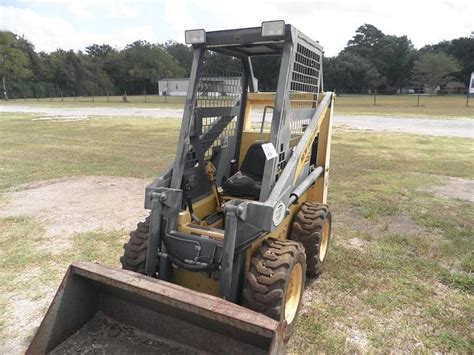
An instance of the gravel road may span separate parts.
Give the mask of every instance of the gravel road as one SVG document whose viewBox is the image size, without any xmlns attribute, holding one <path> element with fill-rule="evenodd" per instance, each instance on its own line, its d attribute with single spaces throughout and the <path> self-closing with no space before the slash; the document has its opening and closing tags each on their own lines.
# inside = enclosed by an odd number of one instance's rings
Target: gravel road
<svg viewBox="0 0 474 355">
<path fill-rule="evenodd" d="M 334 120 L 335 125 L 349 128 L 376 131 L 399 132 L 414 134 L 435 136 L 474 138 L 474 119 L 464 118 L 451 119 L 447 118 L 438 118 L 434 119 L 426 118 L 418 118 L 406 116 L 369 116 L 347 115 L 335 115 Z M 34 118 L 39 120 L 43 119 L 48 120 L 54 119 L 63 120 L 79 120 L 86 119 L 90 116 L 135 117 L 174 118 L 182 118 L 182 110 L 178 109 L 143 108 L 125 107 L 121 108 L 107 107 L 91 107 L 79 108 L 49 107 L 18 105 L 6 105 L 0 107 L 1 114 L 8 112 L 25 113 L 36 113 L 41 116 Z"/>
</svg>

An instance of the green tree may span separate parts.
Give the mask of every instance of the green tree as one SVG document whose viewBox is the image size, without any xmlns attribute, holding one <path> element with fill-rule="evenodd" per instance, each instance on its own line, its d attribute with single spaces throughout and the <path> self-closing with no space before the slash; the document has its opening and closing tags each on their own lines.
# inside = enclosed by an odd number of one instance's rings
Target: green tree
<svg viewBox="0 0 474 355">
<path fill-rule="evenodd" d="M 190 75 L 191 67 L 193 59 L 193 55 L 192 48 L 184 44 L 179 43 L 174 41 L 167 41 L 163 46 L 167 53 L 176 59 L 180 66 L 184 69 L 185 73 L 184 75 L 188 77 Z"/>
<path fill-rule="evenodd" d="M 369 24 L 365 24 L 357 29 L 355 34 L 351 40 L 349 40 L 344 52 L 356 54 L 372 64 L 383 79 L 380 82 L 384 84 L 379 88 L 394 92 L 409 82 L 410 74 L 412 70 L 416 52 L 411 41 L 405 36 L 400 36 L 386 35 L 380 30 L 374 26 Z"/>
<path fill-rule="evenodd" d="M 160 46 L 156 44 L 152 44 L 146 41 L 137 41 L 127 45 L 125 49 L 121 51 L 117 62 L 121 67 L 120 72 L 123 78 L 115 78 L 121 87 L 129 87 L 128 92 L 137 93 L 142 93 L 145 88 L 149 92 L 155 91 L 158 79 L 166 77 L 179 77 L 185 75 L 185 70 L 181 67 L 176 59 L 168 53 Z"/>
<path fill-rule="evenodd" d="M 7 31 L 0 31 L 0 69 L 1 73 L 4 99 L 8 100 L 7 85 L 7 80 L 17 81 L 21 79 L 26 79 L 32 75 L 28 56 L 19 47 L 19 43 L 18 36 L 11 32 Z"/>
<path fill-rule="evenodd" d="M 88 58 L 85 62 L 89 62 L 89 66 L 92 66 L 91 71 L 95 73 L 95 90 L 98 95 L 105 92 L 114 92 L 114 86 L 108 74 L 104 69 L 116 53 L 116 51 L 110 45 L 104 44 L 101 45 L 95 44 L 87 47 L 85 51 L 87 54 Z"/>
<path fill-rule="evenodd" d="M 266 92 L 275 91 L 277 88 L 279 72 L 281 60 L 280 56 L 256 56 L 251 59 L 254 75 L 258 80 L 258 90 Z"/>
<path fill-rule="evenodd" d="M 345 49 L 353 52 L 364 58 L 370 58 L 373 54 L 375 50 L 379 47 L 379 44 L 384 37 L 385 36 L 381 30 L 370 24 L 365 24 L 357 28 L 355 35 L 349 40 Z"/>
<path fill-rule="evenodd" d="M 330 90 L 356 92 L 362 92 L 376 88 L 383 83 L 383 79 L 373 64 L 361 56 L 351 52 L 344 52 L 336 57 L 326 59 L 323 64 L 324 82 L 325 90 Z"/>
<path fill-rule="evenodd" d="M 405 36 L 399 36 L 385 35 L 379 42 L 373 56 L 371 61 L 377 69 L 380 74 L 385 78 L 385 89 L 391 91 L 395 91 L 402 88 L 404 85 L 408 84 L 416 56 L 416 52 L 411 41 Z"/>
<path fill-rule="evenodd" d="M 470 77 L 471 73 L 474 72 L 474 38 L 461 37 L 450 41 L 443 41 L 433 45 L 427 45 L 420 49 L 420 53 L 444 53 L 453 57 L 461 64 L 461 68 L 459 72 L 452 74 L 456 79 L 468 85 L 469 85 Z"/>
<path fill-rule="evenodd" d="M 413 73 L 414 79 L 418 82 L 427 86 L 432 94 L 434 93 L 436 88 L 445 84 L 452 78 L 452 74 L 457 72 L 461 69 L 459 63 L 453 58 L 444 53 L 424 53 L 418 58 L 414 64 Z"/>
</svg>

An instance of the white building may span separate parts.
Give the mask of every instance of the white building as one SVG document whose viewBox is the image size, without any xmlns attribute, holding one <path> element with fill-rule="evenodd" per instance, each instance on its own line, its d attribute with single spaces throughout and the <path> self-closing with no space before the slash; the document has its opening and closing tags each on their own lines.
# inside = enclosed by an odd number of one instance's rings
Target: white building
<svg viewBox="0 0 474 355">
<path fill-rule="evenodd" d="M 189 82 L 189 78 L 165 78 L 158 81 L 159 95 L 167 96 L 165 95 L 174 96 L 186 96 L 188 88 Z"/>
<path fill-rule="evenodd" d="M 202 92 L 212 93 L 216 94 L 235 93 L 238 89 L 241 79 L 240 77 L 206 77 L 201 79 L 201 86 L 198 90 Z M 158 81 L 158 85 L 159 95 L 180 96 L 186 96 L 189 84 L 189 78 L 165 78 Z M 255 78 L 255 85 L 257 86 L 257 81 Z"/>
</svg>

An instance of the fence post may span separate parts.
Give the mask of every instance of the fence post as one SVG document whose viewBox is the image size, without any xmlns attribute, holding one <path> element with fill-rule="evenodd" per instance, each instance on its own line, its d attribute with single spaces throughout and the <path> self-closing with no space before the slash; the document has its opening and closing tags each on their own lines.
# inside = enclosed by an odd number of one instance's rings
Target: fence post
<svg viewBox="0 0 474 355">
<path fill-rule="evenodd" d="M 106 92 L 107 96 L 107 102 L 110 102 L 109 96 L 109 92 L 108 91 Z"/>
<path fill-rule="evenodd" d="M 146 89 L 145 87 L 144 92 L 145 103 L 147 103 L 147 94 Z"/>
<path fill-rule="evenodd" d="M 63 99 L 63 94 L 62 90 L 60 90 L 61 100 L 61 101 L 65 101 Z"/>
<path fill-rule="evenodd" d="M 420 94 L 418 94 L 417 99 L 417 107 L 419 107 L 420 103 Z"/>
<path fill-rule="evenodd" d="M 50 94 L 50 101 L 52 102 L 53 101 L 51 91 L 49 92 Z"/>
<path fill-rule="evenodd" d="M 75 103 L 76 101 L 76 94 L 77 93 L 73 92 L 74 100 Z"/>
<path fill-rule="evenodd" d="M 469 107 L 469 99 L 470 95 L 469 90 L 468 90 L 466 98 L 466 107 Z"/>
<path fill-rule="evenodd" d="M 373 106 L 376 106 L 377 90 L 376 91 L 375 89 L 374 94 Z"/>
</svg>

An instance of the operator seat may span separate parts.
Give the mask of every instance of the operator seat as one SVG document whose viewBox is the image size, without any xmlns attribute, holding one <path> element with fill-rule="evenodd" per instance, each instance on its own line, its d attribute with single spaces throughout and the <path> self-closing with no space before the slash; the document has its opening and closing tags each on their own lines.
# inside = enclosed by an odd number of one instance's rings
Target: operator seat
<svg viewBox="0 0 474 355">
<path fill-rule="evenodd" d="M 226 180 L 222 187 L 225 193 L 225 194 L 238 197 L 243 197 L 253 199 L 258 199 L 260 195 L 262 181 L 266 158 L 262 146 L 264 142 L 260 141 L 251 145 L 248 150 L 243 161 L 239 171 L 235 174 Z"/>
</svg>

